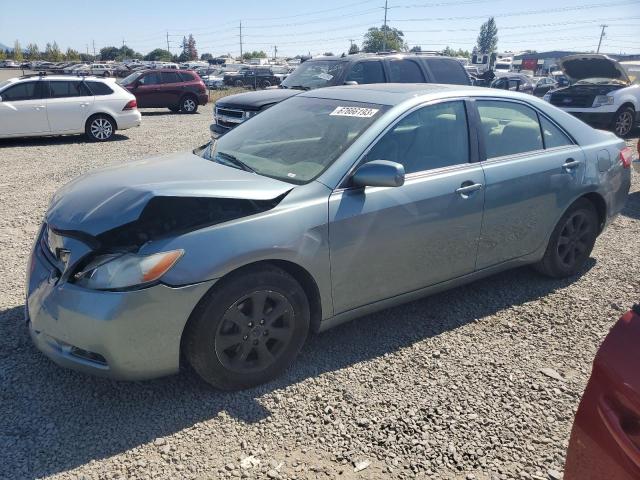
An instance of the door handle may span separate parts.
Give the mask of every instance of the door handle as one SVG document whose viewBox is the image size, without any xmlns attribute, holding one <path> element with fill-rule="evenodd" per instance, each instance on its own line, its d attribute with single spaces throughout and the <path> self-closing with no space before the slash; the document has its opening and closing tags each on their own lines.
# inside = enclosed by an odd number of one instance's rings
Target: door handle
<svg viewBox="0 0 640 480">
<path fill-rule="evenodd" d="M 470 182 L 464 182 L 461 186 L 461 187 L 455 190 L 456 193 L 460 195 L 465 196 L 471 193 L 481 189 L 483 185 L 479 183 L 476 183 L 470 184 Z"/>
<path fill-rule="evenodd" d="M 570 170 L 580 165 L 581 162 L 572 158 L 568 158 L 563 165 L 564 170 Z"/>
<path fill-rule="evenodd" d="M 41 106 L 37 106 L 33 107 L 36 108 L 34 109 L 38 111 L 45 108 L 45 106 L 43 105 L 39 105 Z"/>
<path fill-rule="evenodd" d="M 80 104 L 80 107 L 84 107 L 83 108 L 89 105 L 87 104 L 89 103 L 84 103 Z"/>
</svg>

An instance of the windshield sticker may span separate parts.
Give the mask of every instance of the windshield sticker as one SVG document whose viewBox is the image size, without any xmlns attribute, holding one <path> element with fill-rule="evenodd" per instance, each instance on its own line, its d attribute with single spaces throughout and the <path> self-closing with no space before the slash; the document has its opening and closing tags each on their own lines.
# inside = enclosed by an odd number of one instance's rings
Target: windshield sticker
<svg viewBox="0 0 640 480">
<path fill-rule="evenodd" d="M 328 81 L 332 80 L 333 77 L 334 76 L 324 72 L 319 74 L 318 74 L 315 76 L 326 81 Z"/>
<path fill-rule="evenodd" d="M 290 178 L 295 178 L 297 175 L 295 173 L 291 173 L 291 172 L 286 175 Z"/>
<path fill-rule="evenodd" d="M 375 115 L 380 109 L 367 108 L 361 107 L 357 107 L 337 106 L 334 111 L 329 114 L 332 116 L 345 116 L 350 117 L 369 118 Z"/>
</svg>

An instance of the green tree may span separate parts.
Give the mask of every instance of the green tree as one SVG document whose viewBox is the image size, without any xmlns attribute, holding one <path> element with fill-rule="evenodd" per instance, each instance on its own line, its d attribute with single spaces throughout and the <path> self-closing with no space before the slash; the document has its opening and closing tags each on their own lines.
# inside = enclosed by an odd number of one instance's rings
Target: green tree
<svg viewBox="0 0 640 480">
<path fill-rule="evenodd" d="M 214 58 L 212 54 L 210 53 L 204 53 L 200 56 L 200 60 L 203 61 L 208 61 L 213 59 Z"/>
<path fill-rule="evenodd" d="M 118 53 L 116 57 L 117 60 L 134 59 L 142 59 L 142 55 L 129 47 L 125 45 L 122 46 L 122 47 L 118 49 Z"/>
<path fill-rule="evenodd" d="M 417 45 L 415 46 L 414 46 L 408 51 L 415 53 L 416 53 L 422 52 L 421 46 Z"/>
<path fill-rule="evenodd" d="M 39 58 L 40 56 L 39 48 L 38 48 L 37 44 L 33 43 L 29 43 L 26 48 L 26 57 L 30 60 L 34 60 Z"/>
<path fill-rule="evenodd" d="M 360 50 L 357 44 L 353 43 L 352 43 L 349 48 L 348 53 L 350 55 L 354 54 L 358 54 Z"/>
<path fill-rule="evenodd" d="M 158 48 L 153 50 L 143 57 L 144 60 L 151 61 L 163 61 L 167 62 L 172 61 L 172 53 L 167 50 L 162 49 Z"/>
<path fill-rule="evenodd" d="M 101 60 L 105 61 L 110 60 L 115 60 L 118 56 L 120 52 L 120 51 L 117 47 L 113 46 L 106 46 L 108 47 L 101 48 L 100 51 L 99 55 Z"/>
<path fill-rule="evenodd" d="M 365 35 L 362 50 L 369 53 L 374 53 L 386 50 L 405 51 L 406 49 L 406 45 L 404 41 L 404 35 L 402 31 L 388 26 L 384 26 L 380 28 L 374 27 L 370 28 Z"/>
<path fill-rule="evenodd" d="M 7 57 L 5 51 L 2 49 L 0 49 L 0 60 L 5 60 Z"/>
<path fill-rule="evenodd" d="M 47 61 L 55 62 L 59 62 L 63 60 L 63 55 L 57 43 L 54 40 L 53 44 L 47 42 L 45 50 L 44 56 Z"/>
<path fill-rule="evenodd" d="M 70 61 L 78 61 L 80 60 L 80 56 L 79 52 L 73 49 L 69 48 L 68 48 L 65 54 L 65 60 Z"/>
<path fill-rule="evenodd" d="M 23 51 L 20 43 L 19 40 L 15 40 L 14 44 L 13 55 L 13 59 L 18 62 L 21 62 L 23 59 Z"/>
<path fill-rule="evenodd" d="M 494 52 L 497 48 L 498 38 L 497 34 L 498 30 L 494 18 L 490 17 L 486 22 L 482 24 L 477 40 L 477 49 L 479 53 L 486 54 Z"/>
<path fill-rule="evenodd" d="M 253 51 L 249 52 L 244 52 L 242 56 L 243 59 L 260 58 L 267 58 L 267 54 L 263 51 Z"/>
</svg>

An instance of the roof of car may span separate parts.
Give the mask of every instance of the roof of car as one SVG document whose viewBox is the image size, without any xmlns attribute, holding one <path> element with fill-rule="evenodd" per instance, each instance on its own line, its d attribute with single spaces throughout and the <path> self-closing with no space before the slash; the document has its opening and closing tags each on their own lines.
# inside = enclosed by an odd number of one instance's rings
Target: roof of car
<svg viewBox="0 0 640 480">
<path fill-rule="evenodd" d="M 459 85 L 417 83 L 413 84 L 407 83 L 383 83 L 375 84 L 340 86 L 330 87 L 304 92 L 300 96 L 323 98 L 394 106 L 406 100 L 419 96 L 444 94 L 444 96 L 450 96 L 478 94 L 489 89 Z"/>
</svg>

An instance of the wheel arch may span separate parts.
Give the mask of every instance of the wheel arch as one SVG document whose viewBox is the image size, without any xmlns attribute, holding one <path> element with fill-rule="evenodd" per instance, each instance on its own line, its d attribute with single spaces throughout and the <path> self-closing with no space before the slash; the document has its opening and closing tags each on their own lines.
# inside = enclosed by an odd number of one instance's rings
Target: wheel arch
<svg viewBox="0 0 640 480">
<path fill-rule="evenodd" d="M 99 111 L 101 112 L 95 112 L 90 115 L 85 122 L 85 130 L 89 125 L 90 121 L 97 116 L 101 116 L 100 115 L 108 117 L 113 123 L 114 125 L 114 132 L 119 129 L 118 128 L 117 122 L 113 115 L 107 112 Z"/>
<path fill-rule="evenodd" d="M 201 305 L 227 281 L 233 276 L 238 275 L 244 270 L 260 268 L 276 267 L 284 271 L 290 275 L 299 283 L 306 295 L 309 303 L 310 315 L 310 330 L 315 333 L 319 331 L 320 323 L 322 319 L 322 311 L 321 296 L 319 288 L 315 280 L 308 270 L 298 264 L 287 260 L 273 259 L 267 259 L 246 264 L 230 271 L 220 278 L 201 298 L 194 307 L 182 330 L 180 341 L 180 351 L 181 363 L 184 359 L 184 342 L 185 334 L 194 315 L 201 307 Z"/>
<path fill-rule="evenodd" d="M 585 199 L 589 201 L 594 207 L 597 213 L 598 217 L 598 234 L 602 232 L 604 228 L 606 222 L 607 216 L 607 207 L 606 202 L 602 195 L 596 192 L 590 192 L 581 196 L 573 202 L 569 208 L 575 203 L 581 199 Z"/>
</svg>

